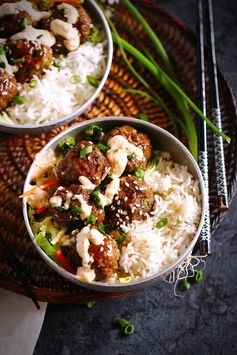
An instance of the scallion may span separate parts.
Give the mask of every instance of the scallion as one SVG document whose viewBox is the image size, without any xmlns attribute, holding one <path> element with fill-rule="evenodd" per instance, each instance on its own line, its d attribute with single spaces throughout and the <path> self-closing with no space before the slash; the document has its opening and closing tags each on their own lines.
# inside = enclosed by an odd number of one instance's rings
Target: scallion
<svg viewBox="0 0 237 355">
<path fill-rule="evenodd" d="M 25 103 L 25 97 L 23 96 L 18 96 L 20 95 L 16 96 L 15 96 L 12 101 L 14 103 L 12 104 L 20 105 L 24 105 Z"/>
<path fill-rule="evenodd" d="M 99 29 L 95 26 L 94 26 L 91 31 L 90 35 L 87 38 L 88 41 L 95 43 L 98 41 L 99 31 Z"/>
<path fill-rule="evenodd" d="M 28 21 L 27 18 L 23 17 L 22 19 L 21 17 L 20 24 L 21 29 L 25 29 L 28 25 Z"/>
<path fill-rule="evenodd" d="M 159 229 L 163 228 L 164 226 L 168 224 L 168 218 L 163 218 L 156 223 L 156 228 Z"/>
<path fill-rule="evenodd" d="M 130 160 L 135 158 L 135 154 L 132 153 L 132 154 L 127 155 L 127 159 Z"/>
<path fill-rule="evenodd" d="M 101 127 L 97 124 L 92 124 L 86 128 L 85 133 L 86 137 L 88 140 L 97 141 L 103 136 L 103 131 Z"/>
<path fill-rule="evenodd" d="M 0 43 L 0 55 L 4 55 L 5 53 L 5 49 L 4 45 Z"/>
<path fill-rule="evenodd" d="M 87 75 L 87 80 L 89 84 L 95 88 L 98 88 L 99 86 L 99 82 L 95 77 L 91 75 Z"/>
<path fill-rule="evenodd" d="M 194 280 L 196 284 L 200 283 L 203 277 L 203 271 L 200 270 L 195 272 Z"/>
<path fill-rule="evenodd" d="M 86 304 L 89 309 L 93 307 L 96 303 L 96 301 L 90 301 L 86 303 Z"/>
<path fill-rule="evenodd" d="M 79 75 L 73 75 L 70 79 L 70 83 L 75 84 L 76 84 L 80 83 L 80 79 Z"/>
<path fill-rule="evenodd" d="M 101 143 L 98 143 L 97 145 L 97 149 L 98 147 L 101 151 L 105 152 L 109 150 L 110 148 L 107 146 Z"/>
<path fill-rule="evenodd" d="M 141 179 L 144 179 L 145 174 L 143 170 L 141 168 L 138 167 L 135 169 L 134 176 Z"/>
<path fill-rule="evenodd" d="M 100 224 L 98 227 L 98 230 L 103 234 L 107 234 L 106 226 L 104 224 Z"/>
<path fill-rule="evenodd" d="M 118 325 L 122 328 L 123 328 L 123 330 L 124 334 L 129 335 L 133 334 L 135 329 L 135 327 L 133 323 L 123 318 L 121 318 L 117 320 Z"/>
<path fill-rule="evenodd" d="M 85 158 L 88 154 L 92 152 L 92 146 L 87 146 L 81 150 L 80 153 L 80 158 Z"/>
<path fill-rule="evenodd" d="M 57 210 L 60 212 L 64 212 L 65 211 L 65 207 L 63 206 L 59 206 L 58 208 L 57 206 Z"/>
<path fill-rule="evenodd" d="M 91 196 L 96 202 L 99 207 L 99 208 L 103 208 L 103 202 L 102 204 L 101 194 L 98 188 L 97 187 L 92 191 Z"/>
<path fill-rule="evenodd" d="M 184 291 L 188 291 L 191 287 L 191 286 L 187 279 L 183 280 L 181 284 Z"/>
<path fill-rule="evenodd" d="M 75 138 L 71 136 L 66 137 L 63 141 L 62 141 L 58 144 L 57 148 L 60 152 L 64 154 L 67 150 L 73 148 L 75 146 L 76 142 L 75 143 Z"/>
<path fill-rule="evenodd" d="M 149 122 L 149 116 L 148 115 L 143 113 L 139 113 L 138 115 L 137 113 L 137 117 L 141 120 L 147 122 Z"/>
<path fill-rule="evenodd" d="M 74 214 L 79 214 L 83 211 L 81 207 L 73 207 L 72 209 L 71 207 L 71 212 L 76 213 Z"/>
<path fill-rule="evenodd" d="M 42 55 L 42 49 L 41 48 L 37 48 L 33 50 L 33 57 L 38 57 Z"/>
<path fill-rule="evenodd" d="M 38 81 L 34 79 L 32 79 L 29 83 L 29 87 L 32 88 L 36 88 L 38 83 Z"/>
<path fill-rule="evenodd" d="M 92 215 L 88 216 L 87 216 L 86 220 L 86 224 L 90 224 L 94 225 L 95 224 L 97 219 L 96 216 Z"/>
</svg>

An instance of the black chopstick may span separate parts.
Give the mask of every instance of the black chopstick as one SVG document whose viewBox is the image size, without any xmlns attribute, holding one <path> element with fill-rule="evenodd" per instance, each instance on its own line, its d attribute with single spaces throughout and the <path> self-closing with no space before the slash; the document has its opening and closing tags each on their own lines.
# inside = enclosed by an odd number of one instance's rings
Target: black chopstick
<svg viewBox="0 0 237 355">
<path fill-rule="evenodd" d="M 219 94 L 217 72 L 216 60 L 215 45 L 214 28 L 213 19 L 213 11 L 212 0 L 204 0 L 205 9 L 206 15 L 206 28 L 207 42 L 208 62 L 211 94 L 212 116 L 213 123 L 217 126 L 220 131 L 222 130 L 221 116 Z M 215 154 L 216 175 L 217 183 L 217 193 L 219 200 L 219 207 L 222 212 L 228 210 L 228 195 L 226 179 L 223 139 L 215 134 L 214 136 Z"/>
<path fill-rule="evenodd" d="M 40 306 L 36 298 L 28 284 L 28 279 L 25 271 L 15 256 L 13 252 L 0 235 L 0 248 L 7 259 L 9 264 L 13 268 L 20 279 L 22 283 L 23 286 L 32 300 L 35 305 L 37 309 L 40 309 Z"/>
<path fill-rule="evenodd" d="M 206 194 L 206 207 L 204 219 L 204 224 L 200 236 L 200 253 L 203 257 L 211 253 L 211 241 L 210 222 L 209 199 L 208 167 L 208 158 L 207 137 L 206 122 L 203 120 L 198 120 L 198 148 L 199 152 L 198 159 L 200 169 L 203 177 Z M 198 71 L 198 103 L 199 107 L 206 116 L 206 98 L 205 71 L 205 66 L 204 43 L 204 30 L 203 9 L 203 5 L 202 0 L 197 0 L 198 8 L 198 45 L 197 49 Z"/>
</svg>

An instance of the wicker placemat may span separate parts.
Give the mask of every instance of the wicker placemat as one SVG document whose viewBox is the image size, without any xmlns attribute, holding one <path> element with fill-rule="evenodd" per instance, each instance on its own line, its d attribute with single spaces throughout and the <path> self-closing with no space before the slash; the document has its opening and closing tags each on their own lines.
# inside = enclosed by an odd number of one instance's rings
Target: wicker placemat
<svg viewBox="0 0 237 355">
<path fill-rule="evenodd" d="M 119 294 L 110 294 L 96 293 L 79 287 L 65 280 L 48 267 L 35 250 L 26 231 L 22 215 L 22 207 L 18 197 L 22 191 L 24 180 L 30 165 L 36 153 L 54 136 L 67 127 L 63 126 L 48 133 L 35 136 L 26 135 L 22 136 L 0 135 L 0 234 L 14 251 L 17 257 L 32 277 L 31 287 L 39 300 L 57 303 L 83 303 L 90 300 L 111 298 L 119 296 Z M 145 98 L 128 94 L 120 90 L 126 87 L 140 88 L 139 84 L 127 68 L 120 56 L 119 51 L 115 49 L 113 63 L 110 75 L 103 90 L 97 100 L 90 108 L 87 113 L 80 117 L 72 123 L 100 116 L 135 116 L 139 113 L 144 113 L 150 116 L 150 121 L 172 132 L 172 127 L 165 113 Z M 196 101 L 197 88 L 196 81 L 196 48 L 195 37 L 185 26 L 161 9 L 151 1 L 137 1 L 142 12 L 156 31 L 167 49 L 178 74 L 180 80 L 189 96 Z M 236 148 L 236 104 L 231 90 L 224 76 L 219 72 L 220 95 L 223 124 L 223 129 L 232 139 L 230 146 L 225 144 L 226 167 L 229 196 L 232 197 L 236 188 L 236 159 L 237 155 Z M 214 156 L 212 135 L 209 131 L 210 181 L 211 203 L 211 216 L 213 231 L 216 229 L 222 217 L 218 210 L 216 194 Z M 25 293 L 15 273 L 6 261 L 4 255 L 0 254 L 0 286 L 21 293 Z M 142 31 L 124 10 L 119 9 L 120 19 L 120 25 L 123 30 L 123 34 L 133 44 L 133 32 L 144 40 Z M 157 90 L 169 106 L 173 107 L 173 103 L 167 94 L 158 86 Z M 139 69 L 148 81 L 152 83 L 152 78 Z M 126 26 L 126 23 L 134 29 L 131 33 Z"/>
</svg>

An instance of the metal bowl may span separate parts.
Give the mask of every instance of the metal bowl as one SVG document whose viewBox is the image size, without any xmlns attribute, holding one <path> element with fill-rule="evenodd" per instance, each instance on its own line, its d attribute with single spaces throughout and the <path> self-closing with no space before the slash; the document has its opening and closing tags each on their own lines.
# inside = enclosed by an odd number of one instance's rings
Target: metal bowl
<svg viewBox="0 0 237 355">
<path fill-rule="evenodd" d="M 13 134 L 22 134 L 26 133 L 33 134 L 44 132 L 65 124 L 68 123 L 78 116 L 82 114 L 94 101 L 102 90 L 106 80 L 109 74 L 112 62 L 113 52 L 113 43 L 110 29 L 106 19 L 103 13 L 99 7 L 94 0 L 86 0 L 85 7 L 95 20 L 96 23 L 100 25 L 103 30 L 104 30 L 107 43 L 106 49 L 107 55 L 107 61 L 105 71 L 103 76 L 98 87 L 91 97 L 81 106 L 79 107 L 71 114 L 60 118 L 56 121 L 45 124 L 31 124 L 27 125 L 0 123 L 0 131 Z"/>
<path fill-rule="evenodd" d="M 177 268 L 182 262 L 192 251 L 198 239 L 204 220 L 205 203 L 206 203 L 204 184 L 200 170 L 194 158 L 188 150 L 180 141 L 167 131 L 153 124 L 132 118 L 105 117 L 91 120 L 75 125 L 64 131 L 55 137 L 41 150 L 40 155 L 44 154 L 47 150 L 56 148 L 59 142 L 69 135 L 72 136 L 77 136 L 80 132 L 84 131 L 87 126 L 97 122 L 105 131 L 119 125 L 128 124 L 142 132 L 146 133 L 153 143 L 153 147 L 158 145 L 159 149 L 170 153 L 175 162 L 182 164 L 187 166 L 189 171 L 199 183 L 201 195 L 201 206 L 202 210 L 199 224 L 196 233 L 188 247 L 178 259 L 160 272 L 138 281 L 132 282 L 128 284 L 122 284 L 118 283 L 114 284 L 107 284 L 100 282 L 95 282 L 87 283 L 80 280 L 78 278 L 61 267 L 48 257 L 35 241 L 34 238 L 29 221 L 27 211 L 27 201 L 25 197 L 23 200 L 23 211 L 25 223 L 29 234 L 36 248 L 41 256 L 48 264 L 51 267 L 62 276 L 74 283 L 93 290 L 107 292 L 122 292 L 135 290 L 150 284 L 159 278 L 167 275 Z M 24 187 L 24 192 L 30 189 L 29 187 L 33 170 L 33 166 L 32 165 L 27 175 Z"/>
</svg>

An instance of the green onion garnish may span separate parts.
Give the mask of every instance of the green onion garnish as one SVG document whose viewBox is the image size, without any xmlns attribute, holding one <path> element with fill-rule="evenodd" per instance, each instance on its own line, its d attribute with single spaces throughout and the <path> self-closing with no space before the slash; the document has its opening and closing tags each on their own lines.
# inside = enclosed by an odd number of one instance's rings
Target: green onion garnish
<svg viewBox="0 0 237 355">
<path fill-rule="evenodd" d="M 57 206 L 57 210 L 60 212 L 64 212 L 65 211 L 65 207 L 63 206 L 59 206 L 58 208 Z"/>
<path fill-rule="evenodd" d="M 79 214 L 83 211 L 81 207 L 74 207 L 70 209 L 72 210 L 71 211 L 76 214 Z"/>
<path fill-rule="evenodd" d="M 120 326 L 124 328 L 128 325 L 131 324 L 129 321 L 123 318 L 121 318 L 117 320 L 117 322 Z"/>
<path fill-rule="evenodd" d="M 24 105 L 25 103 L 25 97 L 23 96 L 15 96 L 12 101 L 14 104 L 19 105 Z"/>
<path fill-rule="evenodd" d="M 5 48 L 3 44 L 0 44 L 0 55 L 4 55 L 5 53 Z"/>
<path fill-rule="evenodd" d="M 34 57 L 38 57 L 42 55 L 42 49 L 41 48 L 37 48 L 33 50 L 33 55 Z"/>
<path fill-rule="evenodd" d="M 92 215 L 88 216 L 87 216 L 86 220 L 86 224 L 95 224 L 97 219 L 96 216 Z"/>
<path fill-rule="evenodd" d="M 99 125 L 95 124 L 91 124 L 93 125 L 88 126 L 85 131 L 86 138 L 90 140 L 99 140 L 103 134 L 103 130 L 102 129 Z"/>
<path fill-rule="evenodd" d="M 116 239 L 117 244 L 119 244 L 119 245 L 124 243 L 127 239 L 127 235 L 125 233 L 121 233 L 123 234 L 120 234 L 119 238 Z"/>
<path fill-rule="evenodd" d="M 156 228 L 159 229 L 160 229 L 166 225 L 167 225 L 168 221 L 168 219 L 166 218 L 162 218 L 161 220 L 156 223 Z"/>
<path fill-rule="evenodd" d="M 106 227 L 104 224 L 100 224 L 98 227 L 98 230 L 103 234 L 107 234 Z"/>
<path fill-rule="evenodd" d="M 127 155 L 127 159 L 130 160 L 135 158 L 135 154 L 132 153 L 132 154 Z"/>
<path fill-rule="evenodd" d="M 28 20 L 26 18 L 22 18 L 20 21 L 20 26 L 23 30 L 24 29 L 28 26 Z"/>
<path fill-rule="evenodd" d="M 58 73 L 61 69 L 61 66 L 59 64 L 55 63 L 52 65 L 58 69 Z"/>
<path fill-rule="evenodd" d="M 135 328 L 134 324 L 130 322 L 123 318 L 119 318 L 117 322 L 123 329 L 124 334 L 129 335 L 133 334 L 135 329 Z"/>
<path fill-rule="evenodd" d="M 0 68 L 5 69 L 6 68 L 6 64 L 4 62 L 0 62 Z"/>
<path fill-rule="evenodd" d="M 190 283 L 187 281 L 187 279 L 185 279 L 184 281 L 183 279 L 181 286 L 182 284 L 182 288 L 185 290 L 183 291 L 188 291 L 191 287 Z"/>
<path fill-rule="evenodd" d="M 75 145 L 75 138 L 71 136 L 66 137 L 63 141 L 62 141 L 58 144 L 57 148 L 58 148 L 60 152 L 64 153 L 69 149 L 73 148 Z"/>
<path fill-rule="evenodd" d="M 140 113 L 136 116 L 141 120 L 142 120 L 146 122 L 149 122 L 149 116 L 146 114 Z"/>
<path fill-rule="evenodd" d="M 88 308 L 92 308 L 96 303 L 96 301 L 90 301 L 86 303 L 86 304 Z"/>
<path fill-rule="evenodd" d="M 91 196 L 96 202 L 100 208 L 103 208 L 103 206 L 101 198 L 101 194 L 98 188 L 97 187 L 92 191 Z"/>
<path fill-rule="evenodd" d="M 144 175 L 145 175 L 143 170 L 140 168 L 138 167 L 136 168 L 134 173 L 135 177 L 142 179 L 144 179 Z"/>
<path fill-rule="evenodd" d="M 196 271 L 195 274 L 194 280 L 196 284 L 200 283 L 203 277 L 203 271 L 199 270 L 200 271 Z"/>
<path fill-rule="evenodd" d="M 88 146 L 84 148 L 80 151 L 80 158 L 82 158 L 87 157 L 85 156 L 92 152 L 92 146 Z"/>
<path fill-rule="evenodd" d="M 97 146 L 97 148 L 101 149 L 100 150 L 105 152 L 109 150 L 110 148 L 107 146 L 101 143 L 98 143 Z"/>
<path fill-rule="evenodd" d="M 81 83 L 80 82 L 80 77 L 77 75 L 73 75 L 70 79 L 70 83 L 75 84 Z"/>
<path fill-rule="evenodd" d="M 95 88 L 98 88 L 99 84 L 98 80 L 93 76 L 91 75 L 87 75 L 87 80 L 89 84 Z"/>
<path fill-rule="evenodd" d="M 95 43 L 98 41 L 99 31 L 99 29 L 95 26 L 94 26 L 91 31 L 90 35 L 87 38 L 88 41 Z"/>
<path fill-rule="evenodd" d="M 37 86 L 38 82 L 36 81 L 38 80 L 32 79 L 29 83 L 29 87 L 32 88 L 38 87 Z"/>
</svg>

